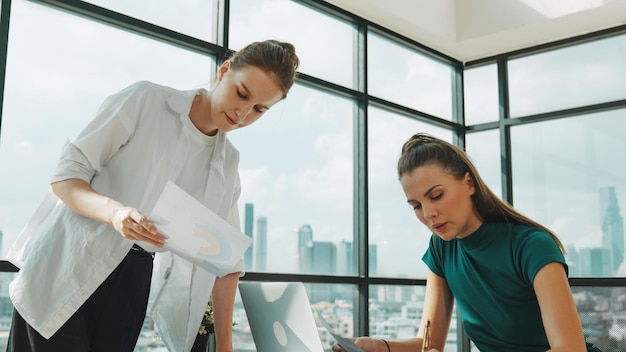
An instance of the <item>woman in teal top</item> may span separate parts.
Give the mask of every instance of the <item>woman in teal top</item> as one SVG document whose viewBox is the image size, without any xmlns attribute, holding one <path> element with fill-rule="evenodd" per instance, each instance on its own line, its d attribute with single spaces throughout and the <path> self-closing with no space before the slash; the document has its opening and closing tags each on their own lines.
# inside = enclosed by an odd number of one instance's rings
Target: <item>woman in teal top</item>
<svg viewBox="0 0 626 352">
<path fill-rule="evenodd" d="M 519 213 L 489 190 L 464 151 L 449 143 L 425 134 L 416 134 L 405 143 L 398 164 L 398 175 L 408 201 L 419 220 L 433 232 L 428 249 L 422 258 L 429 268 L 421 325 L 416 337 L 402 341 L 388 341 L 362 337 L 355 339 L 355 343 L 366 352 L 443 351 L 449 328 L 455 299 L 466 333 L 481 352 L 572 352 L 599 351 L 585 340 L 567 278 L 567 270 L 562 243 L 552 231 Z M 336 343 L 332 351 L 344 351 Z M 428 338 L 424 338 L 426 330 L 430 331 Z"/>
</svg>

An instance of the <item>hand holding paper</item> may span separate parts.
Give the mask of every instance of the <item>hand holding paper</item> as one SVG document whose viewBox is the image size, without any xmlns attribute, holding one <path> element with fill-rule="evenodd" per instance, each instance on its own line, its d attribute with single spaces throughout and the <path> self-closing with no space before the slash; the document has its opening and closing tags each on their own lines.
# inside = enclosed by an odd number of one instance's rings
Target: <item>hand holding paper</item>
<svg viewBox="0 0 626 352">
<path fill-rule="evenodd" d="M 149 218 L 157 227 L 160 232 L 168 237 L 164 248 L 219 276 L 229 274 L 242 257 L 245 251 L 251 243 L 252 239 L 241 232 L 181 189 L 172 182 L 168 182 L 157 202 Z M 137 243 L 143 247 L 145 243 Z"/>
</svg>

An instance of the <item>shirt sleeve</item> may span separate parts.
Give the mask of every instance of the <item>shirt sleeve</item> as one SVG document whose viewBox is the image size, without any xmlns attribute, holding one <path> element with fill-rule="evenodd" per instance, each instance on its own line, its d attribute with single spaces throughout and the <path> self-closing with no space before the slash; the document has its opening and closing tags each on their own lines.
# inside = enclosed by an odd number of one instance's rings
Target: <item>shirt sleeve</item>
<svg viewBox="0 0 626 352">
<path fill-rule="evenodd" d="M 148 82 L 138 82 L 107 98 L 101 106 L 96 116 L 83 130 L 74 142 L 67 141 L 62 150 L 60 159 L 53 174 L 51 182 L 55 182 L 67 179 L 75 178 L 90 182 L 94 175 L 101 171 L 114 154 L 131 139 L 137 125 L 141 107 L 144 103 L 147 90 L 149 86 Z"/>
<path fill-rule="evenodd" d="M 539 270 L 551 262 L 557 262 L 562 264 L 567 274 L 568 268 L 563 253 L 551 235 L 541 229 L 535 228 L 529 228 L 526 233 L 520 234 L 517 250 L 518 266 L 526 279 L 531 285 L 534 281 L 534 279 Z"/>
<path fill-rule="evenodd" d="M 434 235 L 431 235 L 429 246 L 427 250 L 423 255 L 422 260 L 429 268 L 433 273 L 440 277 L 445 278 L 443 267 L 443 259 L 441 255 L 443 248 L 443 241 Z"/>
</svg>

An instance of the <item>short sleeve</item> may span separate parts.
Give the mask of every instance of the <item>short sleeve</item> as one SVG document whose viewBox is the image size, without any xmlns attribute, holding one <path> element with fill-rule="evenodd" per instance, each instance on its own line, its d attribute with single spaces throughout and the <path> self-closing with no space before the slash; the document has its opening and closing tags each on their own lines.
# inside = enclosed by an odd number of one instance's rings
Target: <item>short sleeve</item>
<svg viewBox="0 0 626 352">
<path fill-rule="evenodd" d="M 526 233 L 519 234 L 519 239 L 517 249 L 518 264 L 523 276 L 532 284 L 538 271 L 546 265 L 552 262 L 557 262 L 562 264 L 567 274 L 568 268 L 563 253 L 551 235 L 541 229 L 533 228 L 529 228 Z"/>
<path fill-rule="evenodd" d="M 423 255 L 422 260 L 436 276 L 445 277 L 443 266 L 443 259 L 441 254 L 443 250 L 443 241 L 435 236 L 431 235 L 429 246 L 427 250 Z"/>
</svg>

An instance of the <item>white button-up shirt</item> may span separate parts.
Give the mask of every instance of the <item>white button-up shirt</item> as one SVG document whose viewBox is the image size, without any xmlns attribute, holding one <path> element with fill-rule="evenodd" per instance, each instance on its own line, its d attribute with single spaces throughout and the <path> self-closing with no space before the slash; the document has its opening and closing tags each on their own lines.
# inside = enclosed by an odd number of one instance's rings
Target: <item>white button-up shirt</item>
<svg viewBox="0 0 626 352">
<path fill-rule="evenodd" d="M 97 115 L 73 142 L 66 144 L 51 182 L 74 178 L 85 180 L 98 192 L 149 215 L 167 181 L 172 180 L 214 212 L 236 227 L 240 228 L 237 204 L 240 188 L 238 170 L 239 154 L 222 132 L 212 137 L 203 134 L 190 122 L 189 111 L 194 97 L 199 90 L 181 91 L 147 82 L 138 82 L 105 100 Z M 22 317 L 44 337 L 49 338 L 66 322 L 119 264 L 128 252 L 133 243 L 123 238 L 112 226 L 78 215 L 49 193 L 11 248 L 8 259 L 21 269 L 9 287 L 11 300 Z M 168 252 L 156 254 L 149 309 L 168 348 L 173 351 L 189 351 L 195 338 L 215 279 L 214 275 Z M 244 272 L 241 261 L 231 272 Z"/>
</svg>

